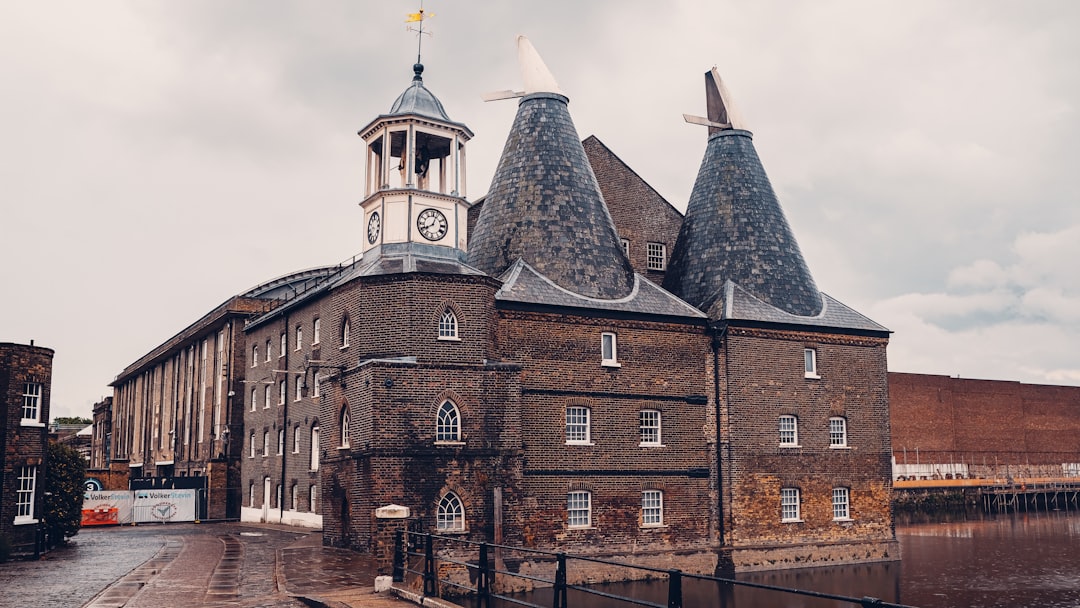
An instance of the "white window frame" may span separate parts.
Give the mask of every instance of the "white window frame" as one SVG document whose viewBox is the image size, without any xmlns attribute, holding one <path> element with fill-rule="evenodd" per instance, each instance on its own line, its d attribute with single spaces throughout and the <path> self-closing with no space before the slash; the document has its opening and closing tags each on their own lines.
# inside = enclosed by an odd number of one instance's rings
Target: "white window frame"
<svg viewBox="0 0 1080 608">
<path fill-rule="evenodd" d="M 276 484 L 275 499 L 276 503 L 272 502 L 271 507 L 274 508 L 280 508 L 284 506 L 283 499 L 283 484 L 280 483 Z"/>
<path fill-rule="evenodd" d="M 291 511 L 298 511 L 298 499 L 299 501 L 298 492 L 298 486 L 295 482 L 291 488 Z"/>
<path fill-rule="evenodd" d="M 249 507 L 255 508 L 255 484 L 253 480 L 249 484 Z"/>
<path fill-rule="evenodd" d="M 254 458 L 256 451 L 256 435 L 254 429 L 250 433 L 250 441 L 249 454 L 249 458 Z"/>
<path fill-rule="evenodd" d="M 804 377 L 812 379 L 820 379 L 820 376 L 818 372 L 817 351 L 815 348 L 804 348 Z"/>
<path fill-rule="evenodd" d="M 296 377 L 294 395 L 294 401 L 301 401 L 303 398 L 303 388 L 302 377 L 298 375 Z"/>
<path fill-rule="evenodd" d="M 263 443 L 263 448 L 262 457 L 269 457 L 269 450 L 270 434 L 269 430 L 264 430 Z"/>
<path fill-rule="evenodd" d="M 829 417 L 829 432 L 830 448 L 835 449 L 843 449 L 848 448 L 847 435 L 847 420 L 843 417 Z"/>
<path fill-rule="evenodd" d="M 287 332 L 283 331 L 280 335 L 279 344 L 279 352 L 278 357 L 281 358 L 285 357 L 287 350 Z"/>
<path fill-rule="evenodd" d="M 350 346 L 350 322 L 347 316 L 342 320 L 341 333 L 341 341 L 342 343 L 340 348 L 344 349 Z"/>
<path fill-rule="evenodd" d="M 320 343 L 321 335 L 321 322 L 319 317 L 315 317 L 313 320 L 313 327 L 312 346 L 316 345 Z"/>
<path fill-rule="evenodd" d="M 257 387 L 251 389 L 251 403 L 250 407 L 252 412 L 257 411 L 258 395 Z"/>
<path fill-rule="evenodd" d="M 565 443 L 568 445 L 593 445 L 591 438 L 591 407 L 576 405 L 566 406 L 565 419 Z"/>
<path fill-rule="evenodd" d="M 640 411 L 639 416 L 640 446 L 647 447 L 663 447 L 662 440 L 662 413 L 656 409 L 645 409 Z"/>
<path fill-rule="evenodd" d="M 278 405 L 284 405 L 286 401 L 287 396 L 286 379 L 281 379 L 278 384 Z"/>
<path fill-rule="evenodd" d="M 794 415 L 780 415 L 778 421 L 779 446 L 786 448 L 794 448 L 801 447 L 799 443 L 799 430 L 798 417 Z"/>
<path fill-rule="evenodd" d="M 851 520 L 850 513 L 850 489 L 846 487 L 834 487 L 832 492 L 833 521 L 847 521 Z"/>
<path fill-rule="evenodd" d="M 801 515 L 800 492 L 799 488 L 783 487 L 780 492 L 781 522 L 787 523 L 802 522 Z"/>
<path fill-rule="evenodd" d="M 309 487 L 309 511 L 314 513 L 317 509 L 317 502 L 318 494 L 317 485 L 314 484 Z"/>
<path fill-rule="evenodd" d="M 14 525 L 34 524 L 39 521 L 35 516 L 35 507 L 37 466 L 23 466 L 18 469 L 16 492 Z"/>
<path fill-rule="evenodd" d="M 436 421 L 436 425 L 435 442 L 439 444 L 460 444 L 462 441 L 461 424 L 461 415 L 460 410 L 456 404 L 448 399 L 442 402 L 437 412 Z"/>
<path fill-rule="evenodd" d="M 460 339 L 458 333 L 458 320 L 456 315 L 452 309 L 448 307 L 444 311 L 440 318 L 438 328 L 438 340 L 457 341 Z"/>
<path fill-rule="evenodd" d="M 252 360 L 251 367 L 254 368 L 258 366 L 259 358 L 259 349 L 258 344 L 254 344 L 252 348 Z"/>
<path fill-rule="evenodd" d="M 641 527 L 664 527 L 663 511 L 663 492 L 660 490 L 651 489 L 642 491 L 641 516 Z"/>
<path fill-rule="evenodd" d="M 278 432 L 278 439 L 276 455 L 280 456 L 283 455 L 285 442 L 285 429 L 281 428 Z"/>
<path fill-rule="evenodd" d="M 464 505 L 460 498 L 453 492 L 449 492 L 442 496 L 437 507 L 436 528 L 437 532 L 466 532 Z"/>
<path fill-rule="evenodd" d="M 311 397 L 315 398 L 319 398 L 321 395 L 321 375 L 317 370 L 313 375 L 313 384 Z"/>
<path fill-rule="evenodd" d="M 298 351 L 302 350 L 303 338 L 303 330 L 301 325 L 297 325 L 295 333 L 295 340 L 294 351 Z"/>
<path fill-rule="evenodd" d="M 271 406 L 271 385 L 268 384 L 264 386 L 264 409 L 269 409 Z"/>
<path fill-rule="evenodd" d="M 318 425 L 311 426 L 310 434 L 311 440 L 309 464 L 309 471 L 318 471 L 320 463 L 320 456 L 319 452 L 320 448 L 320 429 Z"/>
<path fill-rule="evenodd" d="M 301 428 L 299 424 L 294 427 L 293 452 L 295 454 L 299 454 L 301 445 Z"/>
<path fill-rule="evenodd" d="M 34 382 L 25 382 L 22 396 L 23 400 L 20 424 L 27 426 L 45 426 L 41 419 L 42 411 L 43 384 Z"/>
<path fill-rule="evenodd" d="M 349 409 L 347 406 L 342 408 L 342 411 L 340 421 L 341 434 L 339 448 L 350 448 L 349 432 L 350 434 L 350 416 Z"/>
<path fill-rule="evenodd" d="M 592 527 L 591 510 L 591 492 L 587 491 L 571 491 L 567 493 L 567 527 L 571 529 L 587 529 Z"/>
<path fill-rule="evenodd" d="M 607 367 L 622 367 L 618 360 L 618 353 L 617 334 L 613 332 L 601 332 L 601 365 Z"/>
<path fill-rule="evenodd" d="M 666 245 L 662 243 L 652 242 L 647 242 L 647 269 L 657 271 L 666 271 Z"/>
<path fill-rule="evenodd" d="M 268 338 L 266 341 L 266 350 L 264 362 L 271 362 L 272 352 L 272 340 Z"/>
</svg>

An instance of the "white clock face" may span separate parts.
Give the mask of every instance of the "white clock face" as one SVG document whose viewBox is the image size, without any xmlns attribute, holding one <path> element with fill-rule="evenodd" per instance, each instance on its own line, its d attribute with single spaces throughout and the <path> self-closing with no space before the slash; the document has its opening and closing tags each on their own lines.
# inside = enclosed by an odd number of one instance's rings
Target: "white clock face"
<svg viewBox="0 0 1080 608">
<path fill-rule="evenodd" d="M 377 211 L 370 215 L 367 231 L 367 237 L 369 244 L 375 244 L 378 239 L 381 227 L 381 218 Z"/>
<path fill-rule="evenodd" d="M 440 210 L 428 208 L 421 212 L 417 219 L 417 228 L 421 235 L 428 240 L 433 241 L 437 241 L 441 239 L 446 235 L 448 228 L 448 223 L 444 214 Z"/>
</svg>

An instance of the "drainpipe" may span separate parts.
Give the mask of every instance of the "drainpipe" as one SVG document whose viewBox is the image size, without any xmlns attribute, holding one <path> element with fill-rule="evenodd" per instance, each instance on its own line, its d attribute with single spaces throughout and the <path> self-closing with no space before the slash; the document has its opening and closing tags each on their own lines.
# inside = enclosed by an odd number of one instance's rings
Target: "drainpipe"
<svg viewBox="0 0 1080 608">
<path fill-rule="evenodd" d="M 717 442 L 716 446 L 717 456 L 717 471 L 719 518 L 718 523 L 718 533 L 721 546 L 725 543 L 725 512 L 723 483 L 723 442 L 722 438 L 720 373 L 719 362 L 719 351 L 727 331 L 727 326 L 723 325 L 718 334 L 714 334 L 712 342 L 714 373 L 714 394 L 715 412 L 717 427 Z M 725 371 L 728 361 L 728 354 L 725 348 Z"/>
<path fill-rule="evenodd" d="M 286 387 L 283 408 L 282 425 L 278 432 L 284 433 L 281 452 L 281 471 L 280 482 L 281 492 L 277 497 L 279 504 L 279 523 L 283 519 L 284 513 L 284 492 L 286 476 L 287 452 L 285 448 L 284 441 L 287 437 L 289 399 L 288 382 L 288 378 L 291 372 L 289 370 L 289 359 L 288 336 L 290 332 L 289 319 L 288 313 L 284 314 L 284 328 L 286 339 L 286 347 L 284 355 L 285 385 Z"/>
</svg>

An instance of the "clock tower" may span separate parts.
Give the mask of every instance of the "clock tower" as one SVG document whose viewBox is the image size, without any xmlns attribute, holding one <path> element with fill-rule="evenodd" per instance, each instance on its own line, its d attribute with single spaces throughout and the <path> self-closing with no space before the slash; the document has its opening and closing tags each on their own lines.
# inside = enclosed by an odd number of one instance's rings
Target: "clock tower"
<svg viewBox="0 0 1080 608">
<path fill-rule="evenodd" d="M 450 120 L 441 103 L 423 84 L 424 65 L 418 63 L 413 66 L 414 76 L 412 82 L 396 100 L 388 113 L 379 116 L 358 132 L 367 146 L 365 196 L 361 204 L 363 211 L 363 257 L 404 253 L 418 253 L 441 257 L 450 254 L 463 259 L 467 244 L 467 212 L 469 204 L 465 199 L 465 144 L 474 134 L 463 124 Z"/>
</svg>

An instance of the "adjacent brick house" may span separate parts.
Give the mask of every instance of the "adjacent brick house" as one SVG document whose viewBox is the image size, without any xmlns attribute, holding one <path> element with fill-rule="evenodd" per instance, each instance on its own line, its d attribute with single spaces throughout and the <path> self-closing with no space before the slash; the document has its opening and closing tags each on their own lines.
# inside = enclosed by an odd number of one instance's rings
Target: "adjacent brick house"
<svg viewBox="0 0 1080 608">
<path fill-rule="evenodd" d="M 42 519 L 45 479 L 47 467 L 47 423 L 49 419 L 53 350 L 36 346 L 0 342 L 0 543 L 14 555 L 26 555 L 35 553 L 38 546 L 38 529 Z"/>
</svg>

